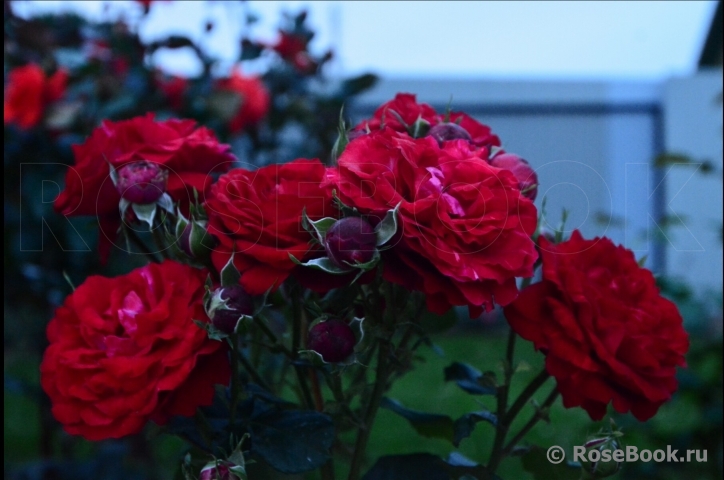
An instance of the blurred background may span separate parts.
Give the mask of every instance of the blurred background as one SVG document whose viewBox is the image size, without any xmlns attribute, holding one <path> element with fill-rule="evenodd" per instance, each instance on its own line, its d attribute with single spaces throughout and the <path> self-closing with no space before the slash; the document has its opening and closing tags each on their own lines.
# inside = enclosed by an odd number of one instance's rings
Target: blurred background
<svg viewBox="0 0 724 480">
<path fill-rule="evenodd" d="M 625 441 L 640 448 L 700 448 L 710 452 L 706 464 L 626 464 L 618 478 L 722 478 L 722 6 L 717 1 L 611 2 L 410 2 L 154 1 L 5 1 L 5 144 L 4 148 L 5 222 L 5 411 L 5 477 L 16 479 L 75 478 L 175 478 L 182 452 L 178 441 L 154 439 L 150 450 L 147 436 L 93 445 L 63 434 L 49 414 L 46 398 L 39 389 L 37 369 L 45 346 L 45 325 L 69 291 L 64 272 L 77 284 L 90 274 L 121 274 L 135 265 L 121 252 L 115 252 L 106 266 L 98 263 L 94 218 L 66 219 L 52 212 L 52 203 L 62 187 L 66 166 L 74 163 L 70 146 L 81 142 L 104 119 L 121 120 L 153 110 L 158 118 L 186 117 L 212 128 L 242 161 L 257 165 L 316 156 L 328 162 L 341 105 L 353 125 L 399 92 L 409 92 L 438 109 L 465 111 L 493 128 L 507 150 L 523 156 L 536 168 L 541 185 L 537 201 L 552 229 L 559 228 L 564 207 L 568 210 L 567 233 L 578 227 L 586 236 L 605 235 L 633 250 L 657 275 L 663 292 L 678 303 L 692 338 L 689 368 L 680 372 L 681 391 L 645 425 L 624 416 L 612 415 L 627 434 Z M 433 410 L 444 404 L 451 415 L 469 411 L 471 399 L 442 382 L 442 368 L 453 360 L 464 360 L 482 370 L 494 369 L 502 356 L 499 317 L 471 321 L 462 315 L 456 327 L 434 337 L 447 355 L 442 360 L 430 351 L 420 369 L 403 379 L 391 393 L 412 409 Z M 36 64 L 49 80 L 60 71 L 68 75 L 62 95 L 45 95 L 40 118 L 31 125 L 8 113 L 14 69 Z M 404 421 L 383 410 L 374 433 L 371 455 L 420 451 L 446 454 L 450 447 L 435 440 L 418 438 Z M 600 427 L 580 412 L 564 411 L 558 403 L 550 425 L 538 425 L 530 439 L 543 445 L 577 446 Z M 461 452 L 479 462 L 485 461 L 491 436 L 481 428 L 462 444 Z M 510 460 L 501 471 L 502 478 L 524 478 L 520 465 Z M 260 116 L 246 107 L 266 95 L 271 100 Z M 540 365 L 541 355 L 525 350 L 529 364 Z"/>
</svg>

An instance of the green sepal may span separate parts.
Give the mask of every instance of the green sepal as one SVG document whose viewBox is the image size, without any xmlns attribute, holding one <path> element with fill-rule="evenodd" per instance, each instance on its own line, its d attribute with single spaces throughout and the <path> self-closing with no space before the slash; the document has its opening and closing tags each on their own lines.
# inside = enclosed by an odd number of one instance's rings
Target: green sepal
<svg viewBox="0 0 724 480">
<path fill-rule="evenodd" d="M 401 203 L 400 203 L 392 210 L 388 211 L 383 219 L 375 228 L 375 232 L 377 240 L 375 245 L 379 247 L 383 245 L 393 238 L 398 228 L 398 213 Z"/>
<path fill-rule="evenodd" d="M 241 274 L 235 266 L 233 262 L 234 255 L 233 252 L 226 264 L 222 269 L 220 273 L 220 279 L 222 287 L 230 286 L 239 284 Z"/>
</svg>

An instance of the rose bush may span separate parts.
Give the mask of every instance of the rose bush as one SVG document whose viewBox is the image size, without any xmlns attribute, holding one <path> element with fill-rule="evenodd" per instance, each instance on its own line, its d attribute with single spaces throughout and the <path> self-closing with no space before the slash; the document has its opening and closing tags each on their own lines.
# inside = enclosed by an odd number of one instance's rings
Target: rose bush
<svg viewBox="0 0 724 480">
<path fill-rule="evenodd" d="M 230 152 L 229 145 L 219 143 L 212 131 L 204 127 L 198 127 L 193 120 L 177 120 L 155 121 L 153 113 L 118 122 L 104 121 L 83 144 L 72 146 L 76 164 L 66 172 L 65 188 L 54 202 L 54 209 L 65 216 L 91 215 L 98 217 L 100 230 L 99 247 L 102 258 L 107 258 L 121 222 L 119 207 L 120 195 L 114 186 L 111 177 L 111 166 L 116 170 L 127 164 L 142 161 L 159 164 L 168 171 L 167 193 L 185 209 L 194 199 L 193 189 L 197 191 L 201 199 L 213 180 L 209 173 L 228 171 L 235 158 Z"/>
<path fill-rule="evenodd" d="M 684 355 L 688 349 L 688 337 L 682 326 L 682 318 L 675 305 L 661 296 L 650 271 L 639 266 L 632 252 L 620 246 L 616 246 L 607 238 L 584 239 L 576 230 L 569 240 L 556 245 L 541 236 L 539 240 L 543 264 L 543 280 L 523 290 L 517 300 L 505 308 L 505 315 L 514 331 L 546 354 L 546 369 L 556 380 L 565 407 L 581 406 L 596 421 L 603 417 L 610 402 L 617 411 L 624 413 L 630 411 L 640 421 L 650 419 L 677 388 L 676 367 L 685 365 Z"/>
<path fill-rule="evenodd" d="M 473 315 L 478 315 L 482 308 L 491 309 L 494 302 L 504 306 L 513 300 L 517 293 L 515 276 L 531 276 L 537 253 L 530 237 L 536 227 L 536 208 L 530 201 L 521 195 L 516 178 L 508 171 L 495 168 L 478 157 L 467 141 L 448 142 L 442 147 L 431 137 L 416 139 L 387 128 L 352 140 L 339 159 L 337 169 L 329 169 L 324 186 L 330 190 L 335 189 L 343 202 L 358 209 L 361 213 L 382 219 L 387 211 L 398 206 L 403 230 L 392 248 L 383 253 L 385 279 L 426 294 L 428 309 L 442 314 L 454 305 L 468 305 Z"/>
<path fill-rule="evenodd" d="M 151 264 L 115 278 L 91 276 L 68 297 L 49 324 L 47 332 L 49 342 L 41 366 L 41 385 L 53 403 L 52 412 L 68 433 L 94 440 L 120 437 L 139 432 L 149 419 L 163 425 L 173 415 L 192 416 L 198 406 L 211 404 L 214 393 L 214 384 L 228 384 L 230 372 L 226 345 L 209 339 L 205 331 L 194 324 L 194 320 L 208 322 L 202 303 L 206 275 L 204 271 L 168 261 L 161 264 Z"/>
</svg>

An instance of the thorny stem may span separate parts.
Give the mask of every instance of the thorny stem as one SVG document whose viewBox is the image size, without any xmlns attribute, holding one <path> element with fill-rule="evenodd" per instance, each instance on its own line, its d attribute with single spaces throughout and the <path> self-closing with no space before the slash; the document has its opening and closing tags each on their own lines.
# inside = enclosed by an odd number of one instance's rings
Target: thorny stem
<svg viewBox="0 0 724 480">
<path fill-rule="evenodd" d="M 507 454 L 503 446 L 509 428 L 515 418 L 537 390 L 542 386 L 549 377 L 548 373 L 544 368 L 526 387 L 517 398 L 509 410 L 505 411 L 505 406 L 501 410 L 499 402 L 498 417 L 498 424 L 492 452 L 488 467 L 491 473 L 495 472 L 503 459 Z M 506 394 L 506 403 L 507 401 L 507 392 Z"/>
<path fill-rule="evenodd" d="M 560 394 L 555 386 L 544 402 L 526 424 L 503 449 L 503 456 L 507 456 L 514 448 L 537 423 L 539 420 L 547 418 L 544 412 L 547 408 L 551 406 Z"/>
<path fill-rule="evenodd" d="M 504 365 L 504 383 L 498 387 L 497 394 L 497 413 L 498 423 L 495 434 L 490 460 L 487 467 L 494 473 L 502 459 L 502 449 L 509 426 L 505 421 L 509 390 L 513 371 L 513 363 L 516 335 L 512 328 L 509 331 L 506 352 L 506 357 Z"/>
</svg>

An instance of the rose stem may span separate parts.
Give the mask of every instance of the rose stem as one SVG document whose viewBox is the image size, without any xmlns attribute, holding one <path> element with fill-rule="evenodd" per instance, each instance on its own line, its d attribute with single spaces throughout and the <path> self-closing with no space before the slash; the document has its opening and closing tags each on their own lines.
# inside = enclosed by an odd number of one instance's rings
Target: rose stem
<svg viewBox="0 0 724 480">
<path fill-rule="evenodd" d="M 349 480 L 356 480 L 359 478 L 361 466 L 374 419 L 377 412 L 383 395 L 386 388 L 388 372 L 389 346 L 388 342 L 384 341 L 380 343 L 378 350 L 378 359 L 376 373 L 376 380 L 370 401 L 355 443 L 354 453 L 350 469 Z"/>
<path fill-rule="evenodd" d="M 528 422 L 514 437 L 505 447 L 503 450 L 503 456 L 507 456 L 513 449 L 536 424 L 541 419 L 546 417 L 539 412 L 544 409 L 551 406 L 560 394 L 555 386 L 539 409 Z"/>
<path fill-rule="evenodd" d="M 349 480 L 355 480 L 359 478 L 364 455 L 376 414 L 377 414 L 383 395 L 387 388 L 387 382 L 390 374 L 389 367 L 389 362 L 391 355 L 391 343 L 388 337 L 379 339 L 377 367 L 376 368 L 375 382 L 369 404 L 355 443 L 354 452 L 350 468 Z M 392 331 L 391 327 L 394 326 L 396 320 L 394 298 L 391 284 L 385 282 L 385 299 L 386 303 L 385 314 L 381 322 L 388 332 Z M 381 312 L 381 303 L 379 295 L 381 272 L 381 267 L 373 289 L 374 301 L 377 313 Z"/>
<path fill-rule="evenodd" d="M 502 449 L 509 425 L 505 421 L 507 416 L 506 412 L 508 400 L 508 395 L 513 372 L 513 364 L 516 333 L 510 327 L 508 338 L 506 352 L 506 359 L 504 365 L 504 384 L 498 387 L 497 396 L 497 417 L 498 421 L 488 467 L 491 473 L 495 472 L 502 458 Z"/>
<path fill-rule="evenodd" d="M 296 360 L 300 348 L 301 334 L 301 328 L 303 320 L 302 316 L 301 305 L 296 290 L 291 292 L 293 317 L 292 334 L 292 340 L 291 361 Z M 307 409 L 312 409 L 314 405 L 311 394 L 304 375 L 303 367 L 295 364 L 294 367 L 304 402 Z"/>
<path fill-rule="evenodd" d="M 515 344 L 517 335 L 511 327 L 508 336 L 504 369 L 504 384 L 498 388 L 497 403 L 497 414 L 498 422 L 488 467 L 491 473 L 495 473 L 503 457 L 503 446 L 510 424 L 527 400 L 527 398 L 523 399 L 522 403 L 518 406 L 518 400 L 513 406 L 510 411 L 506 412 L 508 399 L 509 390 L 514 372 L 514 358 Z M 526 288 L 532 283 L 533 276 L 522 279 L 520 291 Z M 540 385 L 538 385 L 530 393 L 531 396 Z M 521 396 L 517 399 L 521 401 Z M 514 412 L 511 417 L 510 412 Z"/>
</svg>

